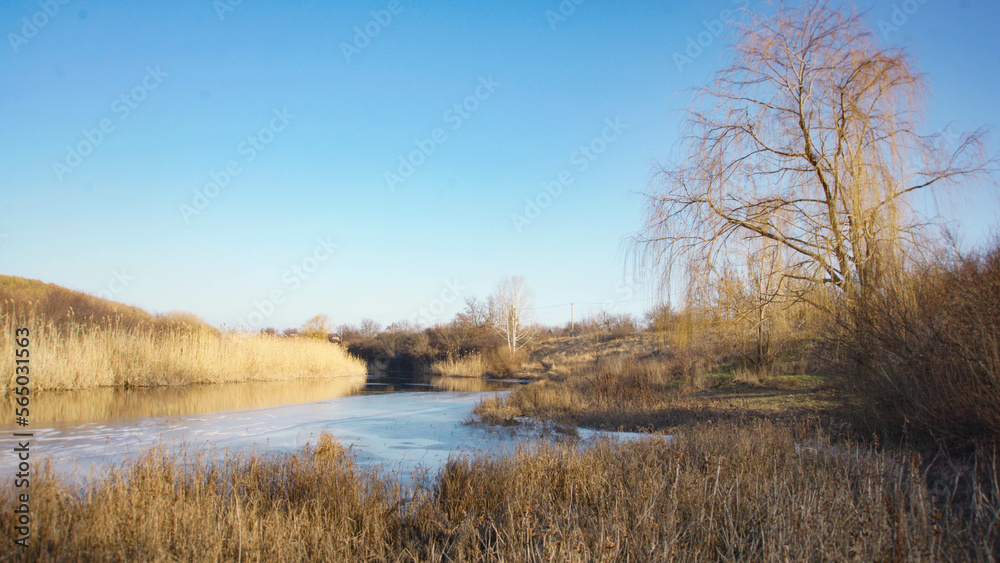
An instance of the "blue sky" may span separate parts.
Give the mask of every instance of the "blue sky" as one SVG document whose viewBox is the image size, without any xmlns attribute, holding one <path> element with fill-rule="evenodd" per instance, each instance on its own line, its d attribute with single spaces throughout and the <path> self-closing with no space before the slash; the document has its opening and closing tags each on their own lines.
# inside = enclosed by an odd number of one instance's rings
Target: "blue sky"
<svg viewBox="0 0 1000 563">
<path fill-rule="evenodd" d="M 652 164 L 671 153 L 687 88 L 703 83 L 724 59 L 719 38 L 680 71 L 672 58 L 713 19 L 744 1 L 627 3 L 587 0 L 556 22 L 560 2 L 482 2 L 454 5 L 414 2 L 289 2 L 186 0 L 163 2 L 13 0 L 0 6 L 0 206 L 0 273 L 29 277 L 108 297 L 153 311 L 190 310 L 214 324 L 294 327 L 318 312 L 338 323 L 414 319 L 427 324 L 452 317 L 467 296 L 485 297 L 503 275 L 522 274 L 533 289 L 540 322 L 566 323 L 572 301 L 579 316 L 601 308 L 639 314 L 650 306 L 650 288 L 632 284 L 623 265 L 622 238 L 639 228 Z M 891 21 L 894 7 L 912 12 L 887 39 L 910 45 L 930 78 L 933 96 L 927 112 L 928 130 L 954 122 L 958 130 L 997 125 L 1000 94 L 1000 4 L 985 0 L 872 3 L 870 21 Z M 995 222 L 1000 205 L 993 191 L 982 189 L 950 201 L 940 212 L 973 243 L 982 239 Z M 535 218 L 526 200 L 542 204 Z M 547 198 L 545 185 L 560 195 Z"/>
</svg>

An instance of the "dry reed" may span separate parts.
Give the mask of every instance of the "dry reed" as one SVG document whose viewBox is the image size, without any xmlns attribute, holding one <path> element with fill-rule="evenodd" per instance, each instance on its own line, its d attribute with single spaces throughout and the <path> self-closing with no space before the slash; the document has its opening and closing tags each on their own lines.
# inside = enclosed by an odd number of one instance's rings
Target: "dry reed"
<svg viewBox="0 0 1000 563">
<path fill-rule="evenodd" d="M 430 368 L 433 374 L 445 376 L 474 377 L 482 377 L 490 372 L 489 366 L 480 354 L 471 354 L 457 359 L 451 359 L 434 362 Z"/>
<path fill-rule="evenodd" d="M 316 447 L 282 458 L 251 454 L 185 463 L 155 451 L 109 472 L 107 477 L 76 490 L 47 471 L 32 481 L 33 530 L 29 550 L 15 550 L 8 541 L 5 559 L 40 561 L 71 560 L 98 561 L 208 561 L 255 560 L 306 561 L 602 561 L 975 560 L 989 560 L 1000 551 L 1000 491 L 995 483 L 979 486 L 970 467 L 953 463 L 932 488 L 917 456 L 899 456 L 852 444 L 833 444 L 815 429 L 758 423 L 751 425 L 701 425 L 690 427 L 670 442 L 658 437 L 624 445 L 605 440 L 583 451 L 573 444 L 536 444 L 506 458 L 452 459 L 429 487 L 409 494 L 392 478 L 356 468 L 335 441 L 324 435 Z M 0 512 L 12 512 L 12 488 L 0 492 Z M 0 518 L 0 535 L 13 536 L 12 520 Z"/>
<path fill-rule="evenodd" d="M 129 387 L 333 377 L 365 374 L 367 370 L 364 362 L 346 353 L 340 346 L 313 339 L 299 338 L 283 338 L 260 334 L 222 333 L 209 326 L 181 323 L 169 328 L 124 324 L 111 319 L 100 322 L 64 322 L 59 325 L 33 311 L 15 314 L 9 302 L 0 305 L 0 355 L 13 357 L 15 330 L 20 327 L 29 328 L 32 383 L 36 390 L 73 389 L 110 386 Z M 0 364 L 0 391 L 8 390 L 15 372 L 13 361 Z"/>
</svg>

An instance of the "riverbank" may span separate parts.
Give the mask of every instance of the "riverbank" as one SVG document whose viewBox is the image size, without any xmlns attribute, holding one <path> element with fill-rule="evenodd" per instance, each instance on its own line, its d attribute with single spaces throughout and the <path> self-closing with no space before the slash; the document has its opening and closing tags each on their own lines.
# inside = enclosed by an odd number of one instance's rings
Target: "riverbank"
<svg viewBox="0 0 1000 563">
<path fill-rule="evenodd" d="M 721 510 L 739 531 L 708 521 L 702 523 L 728 540 L 757 529 L 778 511 L 779 499 L 760 499 L 758 509 L 741 514 L 735 506 L 719 507 L 715 498 L 719 491 L 739 490 L 741 480 L 772 479 L 768 464 L 781 463 L 781 481 L 769 483 L 776 495 L 824 497 L 830 485 L 824 471 L 837 469 L 851 476 L 843 494 L 826 499 L 823 510 L 838 515 L 832 522 L 823 517 L 792 518 L 765 533 L 792 539 L 791 551 L 800 549 L 798 541 L 812 542 L 813 548 L 791 556 L 766 551 L 766 540 L 752 535 L 702 551 L 698 545 L 690 559 L 810 560 L 937 559 L 995 560 L 1000 553 L 1000 487 L 997 480 L 997 452 L 989 441 L 954 452 L 921 438 L 873 433 L 859 416 L 865 404 L 841 378 L 795 357 L 779 369 L 751 370 L 730 361 L 708 334 L 691 346 L 669 335 L 646 333 L 615 338 L 598 335 L 554 338 L 538 344 L 531 352 L 521 374 L 536 381 L 504 396 L 484 399 L 473 411 L 487 424 L 514 428 L 527 420 L 546 421 L 560 427 L 642 432 L 697 438 L 698 450 L 688 452 L 702 461 L 703 480 L 692 482 L 695 497 L 710 489 L 713 497 L 699 499 L 699 509 L 684 516 L 702 521 L 705 511 Z M 902 526 L 916 525 L 912 531 L 882 532 L 878 512 L 872 505 L 870 514 L 850 514 L 865 502 L 854 496 L 862 489 L 886 500 L 900 493 L 915 503 L 904 510 L 888 509 Z M 790 478 L 806 470 L 803 457 L 820 453 L 826 458 L 824 470 L 799 482 Z M 854 518 L 871 519 L 872 531 L 841 529 Z M 919 525 L 908 510 L 926 502 L 919 511 L 934 516 Z M 774 440 L 775 435 L 792 436 L 794 459 L 786 445 Z M 958 518 L 962 524 L 941 526 L 946 513 Z M 863 550 L 889 541 L 894 546 L 881 552 Z M 908 471 L 915 489 L 899 480 Z M 845 545 L 860 542 L 842 553 L 832 546 Z M 712 455 L 710 444 L 729 444 Z M 686 559 L 686 555 L 674 551 L 669 558 Z M 942 541 L 934 549 L 920 543 Z M 811 540 L 805 539 L 816 530 L 824 530 Z M 730 442 L 733 434 L 740 436 L 739 442 Z M 805 502 L 803 513 L 813 512 Z"/>
<path fill-rule="evenodd" d="M 33 535 L 28 548 L 11 554 L 22 560 L 237 560 L 245 558 L 288 561 L 671 560 L 813 560 L 989 559 L 997 550 L 995 490 L 983 496 L 966 496 L 971 467 L 955 466 L 942 482 L 953 484 L 933 491 L 913 460 L 855 445 L 833 445 L 820 429 L 801 425 L 790 427 L 759 420 L 749 425 L 728 423 L 693 425 L 668 443 L 658 438 L 623 444 L 605 440 L 583 451 L 570 443 L 527 446 L 508 458 L 476 457 L 451 460 L 429 486 L 412 491 L 376 471 L 357 468 L 351 454 L 329 436 L 287 457 L 234 454 L 220 463 L 177 459 L 158 449 L 106 473 L 106 477 L 76 491 L 45 470 L 32 482 Z M 13 512 L 13 495 L 0 495 L 0 511 Z M 13 538 L 11 519 L 1 519 L 0 533 Z M 942 507 L 941 498 L 965 498 Z"/>
<path fill-rule="evenodd" d="M 481 403 L 482 423 L 460 424 L 479 397 L 421 393 L 417 402 L 404 394 L 348 398 L 263 411 L 152 421 L 141 429 L 99 427 L 72 437 L 62 458 L 45 432 L 37 433 L 37 451 L 46 451 L 55 465 L 32 477 L 32 547 L 13 553 L 22 560 L 239 560 L 243 558 L 290 561 L 711 560 L 988 560 L 1000 551 L 1000 488 L 987 477 L 996 460 L 987 453 L 935 462 L 907 449 L 851 440 L 822 418 L 836 404 L 821 377 L 775 376 L 761 380 L 745 372 L 676 373 L 654 348 L 641 353 L 630 342 L 601 340 L 604 353 L 555 376 Z M 576 437 L 576 425 L 658 433 L 626 442 Z M 67 476 L 66 465 L 89 457 L 125 461 L 101 468 L 87 484 Z M 544 438 L 520 439 L 534 426 L 515 419 L 525 415 L 558 422 Z M 14 498 L 0 494 L 0 510 L 13 511 Z M 0 533 L 15 534 L 5 519 Z M 501 416 L 482 405 L 510 410 Z M 220 455 L 208 445 L 229 448 Z"/>
<path fill-rule="evenodd" d="M 664 335 L 645 333 L 613 338 L 590 335 L 553 338 L 540 343 L 529 354 L 520 375 L 534 382 L 505 397 L 485 400 L 474 411 L 487 423 L 506 425 L 522 417 L 546 420 L 572 427 L 578 426 L 606 430 L 673 432 L 680 427 L 699 422 L 764 419 L 774 421 L 804 420 L 835 417 L 843 408 L 846 399 L 832 378 L 802 373 L 762 373 L 728 365 L 718 357 L 710 358 L 684 351 Z"/>
</svg>

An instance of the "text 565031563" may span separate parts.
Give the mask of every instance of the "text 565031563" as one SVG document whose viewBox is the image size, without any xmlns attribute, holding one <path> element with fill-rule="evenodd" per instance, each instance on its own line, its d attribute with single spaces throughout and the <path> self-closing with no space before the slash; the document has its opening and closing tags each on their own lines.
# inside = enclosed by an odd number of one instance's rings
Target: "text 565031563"
<svg viewBox="0 0 1000 563">
<path fill-rule="evenodd" d="M 17 444 L 13 451 L 17 457 L 16 472 L 14 481 L 17 492 L 14 512 L 15 530 L 14 544 L 27 548 L 30 535 L 30 445 L 31 432 L 14 432 L 14 437 Z M 20 427 L 28 426 L 30 413 L 30 330 L 26 328 L 17 328 L 15 332 L 15 352 L 14 398 L 15 420 Z"/>
</svg>

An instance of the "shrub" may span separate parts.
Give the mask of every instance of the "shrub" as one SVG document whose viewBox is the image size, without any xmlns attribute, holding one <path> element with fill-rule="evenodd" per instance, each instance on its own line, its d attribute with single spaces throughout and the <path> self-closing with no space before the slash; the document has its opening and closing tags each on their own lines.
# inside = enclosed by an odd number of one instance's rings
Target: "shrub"
<svg viewBox="0 0 1000 563">
<path fill-rule="evenodd" d="M 905 426 L 944 443 L 961 446 L 980 441 L 997 442 L 1000 437 L 1000 250 L 1000 246 L 987 253 L 961 257 L 947 267 L 929 266 L 919 273 L 852 304 L 843 304 L 836 335 L 827 342 L 826 350 L 840 368 L 853 376 L 847 380 L 861 402 L 867 422 L 883 432 L 901 431 Z"/>
<path fill-rule="evenodd" d="M 486 351 L 486 359 L 489 372 L 501 377 L 506 377 L 516 374 L 527 358 L 527 354 L 522 348 L 512 354 L 507 346 L 500 346 Z"/>
</svg>

